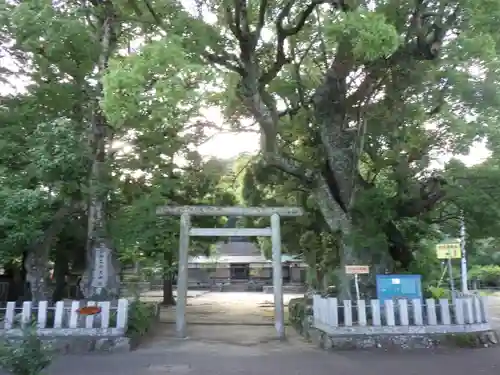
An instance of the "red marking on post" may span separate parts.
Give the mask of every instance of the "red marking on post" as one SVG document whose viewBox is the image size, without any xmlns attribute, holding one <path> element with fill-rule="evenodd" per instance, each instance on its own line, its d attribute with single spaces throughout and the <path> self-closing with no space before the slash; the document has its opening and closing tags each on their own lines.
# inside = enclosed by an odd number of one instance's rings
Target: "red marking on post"
<svg viewBox="0 0 500 375">
<path fill-rule="evenodd" d="M 85 307 L 79 308 L 77 311 L 78 314 L 83 315 L 95 315 L 101 312 L 101 308 L 97 306 L 87 306 Z"/>
</svg>

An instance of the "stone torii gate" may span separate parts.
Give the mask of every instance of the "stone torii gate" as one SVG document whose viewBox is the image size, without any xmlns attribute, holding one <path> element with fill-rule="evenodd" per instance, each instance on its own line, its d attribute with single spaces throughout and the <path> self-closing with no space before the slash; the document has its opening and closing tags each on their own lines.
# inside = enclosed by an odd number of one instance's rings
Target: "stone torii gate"
<svg viewBox="0 0 500 375">
<path fill-rule="evenodd" d="M 297 217 L 303 215 L 303 209 L 296 207 L 227 207 L 205 206 L 165 206 L 157 208 L 156 213 L 160 215 L 180 216 L 179 260 L 177 286 L 176 325 L 177 336 L 181 338 L 186 337 L 186 316 L 185 318 L 188 284 L 188 259 L 190 236 L 221 236 L 236 237 L 262 236 L 271 237 L 272 244 L 273 282 L 274 298 L 275 328 L 279 339 L 285 339 L 282 267 L 281 260 L 281 242 L 280 217 Z M 191 228 L 191 216 L 237 216 L 270 217 L 271 226 L 267 228 Z"/>
</svg>

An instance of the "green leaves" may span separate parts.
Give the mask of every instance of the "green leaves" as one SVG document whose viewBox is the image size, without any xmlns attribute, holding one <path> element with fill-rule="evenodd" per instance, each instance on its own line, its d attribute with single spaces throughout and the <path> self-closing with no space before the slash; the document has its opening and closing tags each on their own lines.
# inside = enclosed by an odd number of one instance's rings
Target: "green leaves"
<svg viewBox="0 0 500 375">
<path fill-rule="evenodd" d="M 347 37 L 352 47 L 352 52 L 358 61 L 368 62 L 376 59 L 380 57 L 387 57 L 396 50 L 400 43 L 400 37 L 395 27 L 388 23 L 385 17 L 381 14 L 359 8 L 355 11 L 346 13 L 342 15 L 340 20 L 325 26 L 327 35 L 340 41 Z"/>
<path fill-rule="evenodd" d="M 67 74 L 79 80 L 92 72 L 94 62 L 98 55 L 98 46 L 93 37 L 90 29 L 86 24 L 78 8 L 74 8 L 72 12 L 66 12 L 61 9 L 55 9 L 51 1 L 43 1 L 39 2 L 29 1 L 12 7 L 5 12 L 11 11 L 9 23 L 18 47 L 27 52 L 34 53 L 33 59 L 41 70 L 55 74 Z M 56 69 L 53 64 L 58 64 Z"/>
<path fill-rule="evenodd" d="M 41 235 L 45 223 L 50 217 L 51 212 L 50 207 L 52 201 L 47 192 L 40 189 L 24 189 L 17 186 L 13 188 L 9 188 L 4 185 L 0 185 L 0 203 L 3 208 L 0 217 L 0 256 L 6 261 L 14 259 L 20 254 L 20 250 L 28 246 Z"/>
<path fill-rule="evenodd" d="M 58 182 L 62 180 L 68 183 L 78 184 L 78 182 L 82 183 L 89 155 L 82 133 L 77 130 L 74 123 L 66 119 L 57 119 L 51 123 L 40 123 L 35 130 L 30 140 L 31 148 L 29 151 L 29 156 L 33 162 L 30 166 L 34 176 L 47 183 L 59 185 Z"/>
<path fill-rule="evenodd" d="M 23 328 L 23 334 L 20 339 L 8 340 L 0 345 L 0 366 L 9 372 L 13 375 L 39 375 L 51 364 L 55 350 L 38 336 L 36 332 L 36 325 Z"/>
<path fill-rule="evenodd" d="M 179 38 L 171 37 L 156 41 L 147 44 L 136 53 L 127 57 L 118 57 L 111 62 L 108 72 L 103 79 L 104 95 L 101 105 L 111 123 L 115 126 L 120 126 L 129 121 L 138 120 L 144 117 L 157 121 L 177 123 L 182 120 L 187 121 L 192 114 L 198 98 L 198 91 L 209 77 L 208 72 L 201 66 L 191 63 L 181 47 Z"/>
</svg>

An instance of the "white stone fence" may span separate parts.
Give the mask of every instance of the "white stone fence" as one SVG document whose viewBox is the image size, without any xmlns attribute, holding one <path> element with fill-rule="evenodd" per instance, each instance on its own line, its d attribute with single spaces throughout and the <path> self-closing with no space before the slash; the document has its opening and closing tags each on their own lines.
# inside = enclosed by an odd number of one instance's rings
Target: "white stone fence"
<svg viewBox="0 0 500 375">
<path fill-rule="evenodd" d="M 486 331 L 490 329 L 488 320 L 487 301 L 485 297 L 456 298 L 454 304 L 447 299 L 436 300 L 432 299 L 423 300 L 419 299 L 408 300 L 404 299 L 380 301 L 375 299 L 367 302 L 363 300 L 355 301 L 348 300 L 340 301 L 335 298 L 323 298 L 319 295 L 313 295 L 313 325 L 317 329 L 331 335 L 384 334 L 423 334 L 460 333 Z"/>
<path fill-rule="evenodd" d="M 0 309 L 1 320 L 0 325 L 0 336 L 22 336 L 22 327 L 32 322 L 36 323 L 37 334 L 41 336 L 62 336 L 66 337 L 77 336 L 117 337 L 125 335 L 127 324 L 129 303 L 128 299 L 120 299 L 116 302 L 104 301 L 98 302 L 90 301 L 86 302 L 80 301 L 57 301 L 54 306 L 50 306 L 48 301 L 40 301 L 35 307 L 31 301 L 23 302 L 22 307 L 16 307 L 16 302 L 7 302 L 6 307 Z M 78 310 L 85 306 L 97 306 L 101 309 L 96 315 L 88 315 L 80 314 Z"/>
</svg>

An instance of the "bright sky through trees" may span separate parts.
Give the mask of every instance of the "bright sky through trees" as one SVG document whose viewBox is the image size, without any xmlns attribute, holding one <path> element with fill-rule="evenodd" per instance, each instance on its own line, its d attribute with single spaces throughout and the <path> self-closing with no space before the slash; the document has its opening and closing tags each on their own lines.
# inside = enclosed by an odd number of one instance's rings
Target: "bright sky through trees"
<svg viewBox="0 0 500 375">
<path fill-rule="evenodd" d="M 209 140 L 200 146 L 198 150 L 202 155 L 224 159 L 232 158 L 242 153 L 257 153 L 259 148 L 259 135 L 256 133 L 250 133 L 246 132 L 238 134 L 232 133 L 221 133 L 213 132 Z M 468 166 L 480 163 L 486 159 L 490 153 L 483 143 L 477 142 L 471 149 L 468 155 L 458 157 Z M 21 79 L 11 80 L 10 85 L 4 85 L 0 86 L 0 94 L 14 93 L 17 91 L 23 90 L 27 83 Z M 204 114 L 207 119 L 217 124 L 221 124 L 223 120 L 219 108 L 207 108 Z M 17 71 L 15 64 L 7 57 L 0 57 L 0 65 L 12 70 Z M 439 156 L 435 162 L 435 165 L 440 167 L 453 156 L 448 154 Z"/>
</svg>

